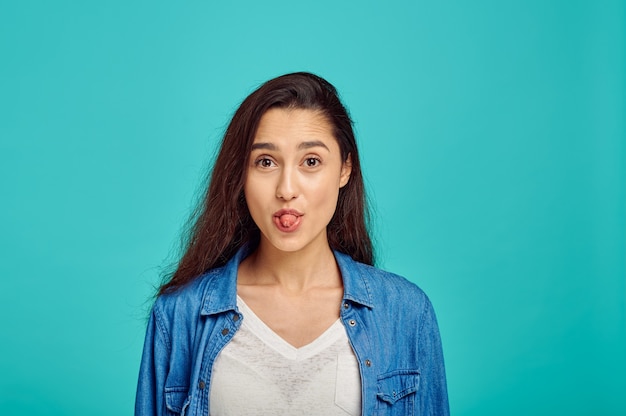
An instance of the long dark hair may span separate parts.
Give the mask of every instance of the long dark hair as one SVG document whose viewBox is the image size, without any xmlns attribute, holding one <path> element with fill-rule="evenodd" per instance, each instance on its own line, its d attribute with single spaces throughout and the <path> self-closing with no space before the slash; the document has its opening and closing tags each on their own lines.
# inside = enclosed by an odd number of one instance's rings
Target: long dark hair
<svg viewBox="0 0 626 416">
<path fill-rule="evenodd" d="M 352 169 L 348 183 L 340 189 L 336 211 L 327 227 L 327 233 L 330 247 L 351 256 L 354 260 L 372 265 L 374 261 L 372 244 L 368 231 L 369 216 L 359 158 L 351 119 L 334 86 L 322 78 L 311 73 L 299 72 L 277 77 L 263 84 L 245 99 L 235 113 L 225 133 L 211 176 L 207 192 L 192 219 L 183 254 L 176 269 L 159 289 L 159 294 L 175 291 L 210 269 L 224 265 L 243 244 L 259 244 L 259 231 L 252 219 L 246 204 L 243 191 L 248 159 L 259 122 L 264 113 L 271 108 L 291 108 L 315 110 L 324 115 L 333 127 L 334 136 L 339 145 L 341 156 L 344 163 L 350 156 Z"/>
</svg>

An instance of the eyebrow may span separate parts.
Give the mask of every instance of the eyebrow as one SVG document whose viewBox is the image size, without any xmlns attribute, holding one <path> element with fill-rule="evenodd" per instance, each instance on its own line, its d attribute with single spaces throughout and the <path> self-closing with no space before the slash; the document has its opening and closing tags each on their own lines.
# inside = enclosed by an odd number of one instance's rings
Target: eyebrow
<svg viewBox="0 0 626 416">
<path fill-rule="evenodd" d="M 320 141 L 306 141 L 299 144 L 298 147 L 299 150 L 308 149 L 316 147 L 322 147 L 329 151 L 331 150 L 322 142 Z"/>
<path fill-rule="evenodd" d="M 304 141 L 297 146 L 298 150 L 303 150 L 312 148 L 317 147 L 322 147 L 329 151 L 331 150 L 322 142 L 320 141 Z M 277 151 L 278 147 L 272 143 L 261 142 L 259 143 L 254 143 L 251 148 L 251 150 L 255 150 L 259 149 Z"/>
<path fill-rule="evenodd" d="M 251 150 L 261 149 L 266 150 L 277 150 L 277 146 L 271 143 L 267 143 L 261 142 L 263 143 L 254 143 L 251 148 Z"/>
</svg>

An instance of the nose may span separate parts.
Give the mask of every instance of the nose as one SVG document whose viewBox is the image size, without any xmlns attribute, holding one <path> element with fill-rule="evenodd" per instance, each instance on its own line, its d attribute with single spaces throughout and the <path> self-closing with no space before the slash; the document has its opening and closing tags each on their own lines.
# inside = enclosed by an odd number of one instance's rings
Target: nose
<svg viewBox="0 0 626 416">
<path fill-rule="evenodd" d="M 287 201 L 297 197 L 298 195 L 297 180 L 296 173 L 289 169 L 283 169 L 280 174 L 280 176 L 276 188 L 276 197 Z"/>
</svg>

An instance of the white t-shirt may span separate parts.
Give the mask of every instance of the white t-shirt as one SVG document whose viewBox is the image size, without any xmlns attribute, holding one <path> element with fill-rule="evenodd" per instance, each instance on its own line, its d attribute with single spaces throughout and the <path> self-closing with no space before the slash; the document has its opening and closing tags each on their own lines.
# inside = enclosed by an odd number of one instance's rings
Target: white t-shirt
<svg viewBox="0 0 626 416">
<path fill-rule="evenodd" d="M 244 318 L 240 329 L 217 357 L 213 367 L 210 391 L 210 416 L 271 415 L 359 415 L 361 411 L 361 385 L 358 363 L 349 342 L 344 326 L 339 319 L 312 343 L 296 349 L 274 332 L 238 297 L 238 307 Z"/>
</svg>

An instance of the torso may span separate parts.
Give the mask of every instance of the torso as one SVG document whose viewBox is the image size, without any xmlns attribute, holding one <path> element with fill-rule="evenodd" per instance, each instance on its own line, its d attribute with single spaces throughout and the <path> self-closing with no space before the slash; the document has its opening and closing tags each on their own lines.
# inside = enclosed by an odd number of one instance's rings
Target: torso
<svg viewBox="0 0 626 416">
<path fill-rule="evenodd" d="M 396 275 L 355 262 L 343 253 L 335 252 L 345 287 L 340 317 L 361 371 L 362 415 L 386 412 L 393 415 L 412 414 L 427 414 L 448 415 L 443 360 L 436 320 L 430 302 L 424 293 L 412 283 Z M 183 411 L 189 415 L 209 415 L 209 390 L 214 384 L 212 369 L 216 359 L 240 328 L 243 321 L 237 310 L 236 287 L 238 266 L 247 253 L 241 249 L 224 267 L 210 272 L 175 294 L 160 296 L 155 303 L 147 334 L 147 344 L 142 361 L 136 408 L 139 414 L 163 414 Z M 246 399 L 243 390 L 237 399 Z M 170 348 L 174 341 L 178 347 Z"/>
</svg>

